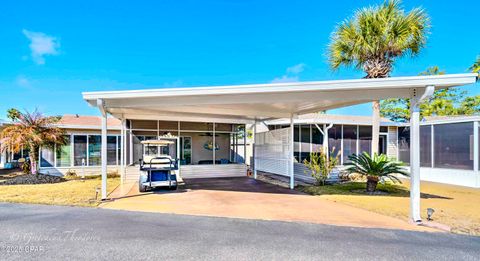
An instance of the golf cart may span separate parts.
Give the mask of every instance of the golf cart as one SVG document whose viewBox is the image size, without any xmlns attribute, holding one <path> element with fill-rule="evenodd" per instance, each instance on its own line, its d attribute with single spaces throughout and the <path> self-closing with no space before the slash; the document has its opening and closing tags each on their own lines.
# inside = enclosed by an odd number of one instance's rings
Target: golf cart
<svg viewBox="0 0 480 261">
<path fill-rule="evenodd" d="M 177 190 L 177 183 L 178 161 L 175 156 L 173 157 L 168 153 L 171 151 L 176 152 L 176 146 L 175 141 L 166 139 L 161 139 L 157 140 L 147 140 L 141 141 L 143 148 L 143 157 L 140 161 L 140 167 L 139 190 L 141 192 L 145 192 L 150 189 L 160 187 Z"/>
</svg>

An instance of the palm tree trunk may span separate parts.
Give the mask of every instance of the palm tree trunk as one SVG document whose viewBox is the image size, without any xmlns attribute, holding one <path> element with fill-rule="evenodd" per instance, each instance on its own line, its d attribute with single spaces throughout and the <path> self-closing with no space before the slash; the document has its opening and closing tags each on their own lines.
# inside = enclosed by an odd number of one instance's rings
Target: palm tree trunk
<svg viewBox="0 0 480 261">
<path fill-rule="evenodd" d="M 35 150 L 36 149 L 32 149 L 29 154 L 30 162 L 31 166 L 31 170 L 30 170 L 32 174 L 37 174 L 37 154 Z"/>
<path fill-rule="evenodd" d="M 377 177 L 367 176 L 367 182 L 366 191 L 369 192 L 375 192 L 378 183 L 378 179 Z"/>
<path fill-rule="evenodd" d="M 373 101 L 372 104 L 372 133 L 371 150 L 371 155 L 378 154 L 379 142 L 380 122 L 380 105 L 379 101 Z"/>
</svg>

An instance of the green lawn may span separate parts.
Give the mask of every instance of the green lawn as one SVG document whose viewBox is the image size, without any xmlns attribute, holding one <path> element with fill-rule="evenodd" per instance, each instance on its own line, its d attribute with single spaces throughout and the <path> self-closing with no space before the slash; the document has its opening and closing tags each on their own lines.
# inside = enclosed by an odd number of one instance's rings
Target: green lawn
<svg viewBox="0 0 480 261">
<path fill-rule="evenodd" d="M 321 186 L 309 186 L 299 187 L 299 190 L 308 194 L 315 195 L 365 195 L 366 183 L 364 182 L 349 182 L 343 183 Z M 404 187 L 400 185 L 386 184 L 378 184 L 377 191 L 384 192 L 389 194 L 389 196 L 409 196 L 409 191 Z"/>
<path fill-rule="evenodd" d="M 23 185 L 4 185 L 0 186 L 0 202 L 25 203 L 59 205 L 86 206 L 94 207 L 98 205 L 99 201 L 95 199 L 96 192 L 95 188 L 100 187 L 101 183 L 101 177 L 94 177 L 84 180 L 86 181 L 76 180 L 68 180 L 64 182 L 49 184 Z M 107 189 L 109 193 L 115 189 L 120 183 L 120 177 L 107 178 Z"/>
<path fill-rule="evenodd" d="M 453 232 L 465 234 L 480 235 L 480 189 L 422 181 L 421 184 L 421 210 L 422 218 L 426 221 L 426 208 L 432 208 L 436 210 L 433 216 L 434 221 L 440 223 L 450 226 Z M 323 198 L 386 215 L 406 220 L 409 220 L 409 208 L 410 204 L 409 191 L 409 181 L 404 179 L 403 184 L 394 185 L 390 184 L 383 185 L 379 183 L 378 190 L 389 193 L 385 195 L 368 195 L 364 193 L 366 186 L 365 182 L 351 182 L 339 184 L 322 186 L 309 186 L 299 187 L 298 189 L 309 194 L 319 196 Z"/>
</svg>

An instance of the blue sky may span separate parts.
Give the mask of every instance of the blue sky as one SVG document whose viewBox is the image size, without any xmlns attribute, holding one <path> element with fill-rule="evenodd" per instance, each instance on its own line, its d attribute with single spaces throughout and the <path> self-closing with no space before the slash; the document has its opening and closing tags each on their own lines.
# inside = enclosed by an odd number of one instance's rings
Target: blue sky
<svg viewBox="0 0 480 261">
<path fill-rule="evenodd" d="M 241 84 L 291 80 L 304 81 L 316 80 L 360 78 L 364 73 L 345 68 L 333 73 L 329 68 L 325 54 L 330 34 L 338 23 L 350 16 L 358 8 L 382 2 L 376 1 L 254 1 L 245 0 L 163 1 L 157 4 L 152 1 L 89 1 L 17 1 L 2 1 L 2 13 L 0 17 L 0 118 L 5 118 L 6 109 L 13 107 L 31 110 L 37 108 L 48 115 L 67 114 L 79 114 L 98 115 L 97 110 L 89 107 L 81 98 L 81 92 L 86 91 Z M 406 10 L 422 5 L 431 17 L 432 27 L 427 46 L 419 57 L 398 61 L 392 76 L 416 75 L 430 65 L 438 65 L 449 73 L 464 73 L 480 52 L 480 35 L 478 31 L 478 1 L 445 1 L 403 1 Z M 370 104 L 336 110 L 331 113 L 347 113 L 357 115 L 367 115 L 371 113 Z M 472 94 L 478 94 L 478 85 L 464 87 Z"/>
</svg>

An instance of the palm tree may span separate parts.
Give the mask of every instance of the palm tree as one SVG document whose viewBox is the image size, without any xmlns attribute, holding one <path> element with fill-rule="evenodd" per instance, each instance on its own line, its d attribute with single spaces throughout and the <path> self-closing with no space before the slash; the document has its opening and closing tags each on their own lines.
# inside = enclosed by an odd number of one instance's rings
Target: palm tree
<svg viewBox="0 0 480 261">
<path fill-rule="evenodd" d="M 438 66 L 434 65 L 436 66 L 431 66 L 429 67 L 424 71 L 418 74 L 421 76 L 441 75 L 445 75 L 445 70 L 441 70 Z"/>
<path fill-rule="evenodd" d="M 29 149 L 29 154 L 31 165 L 31 170 L 33 174 L 37 173 L 38 152 L 41 146 L 52 147 L 56 144 L 59 145 L 64 145 L 66 142 L 65 130 L 57 127 L 55 125 L 60 119 L 60 117 L 52 116 L 44 116 L 37 111 L 31 113 L 27 111 L 23 113 L 15 109 L 11 109 L 8 111 L 8 115 L 12 122 L 12 123 L 3 129 L 0 134 L 0 139 L 2 147 L 0 149 L 2 151 L 9 150 L 14 153 L 18 153 L 23 148 Z"/>
<path fill-rule="evenodd" d="M 332 34 L 328 53 L 330 66 L 335 70 L 342 66 L 352 66 L 359 70 L 363 70 L 366 74 L 365 78 L 382 78 L 389 77 L 395 61 L 400 58 L 408 56 L 413 57 L 419 54 L 420 50 L 425 46 L 428 32 L 430 25 L 428 16 L 422 8 L 416 8 L 407 13 L 402 9 L 400 0 L 389 0 L 380 5 L 359 9 L 353 17 L 341 23 Z M 379 101 L 373 101 L 372 153 L 376 153 L 378 150 L 380 111 Z"/>
<path fill-rule="evenodd" d="M 480 74 L 480 55 L 479 55 L 474 63 L 474 64 L 468 69 L 474 73 L 476 73 Z"/>
<path fill-rule="evenodd" d="M 389 179 L 395 182 L 402 182 L 393 174 L 402 174 L 408 176 L 408 172 L 402 167 L 403 163 L 389 159 L 386 155 L 382 154 L 380 155 L 374 154 L 372 158 L 367 152 L 363 152 L 363 154 L 359 155 L 354 154 L 349 156 L 350 163 L 346 163 L 347 168 L 346 170 L 351 173 L 356 173 L 367 177 L 367 181 L 366 192 L 374 192 L 380 179 Z"/>
</svg>

